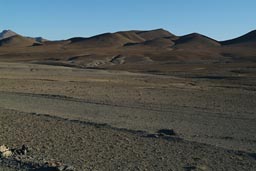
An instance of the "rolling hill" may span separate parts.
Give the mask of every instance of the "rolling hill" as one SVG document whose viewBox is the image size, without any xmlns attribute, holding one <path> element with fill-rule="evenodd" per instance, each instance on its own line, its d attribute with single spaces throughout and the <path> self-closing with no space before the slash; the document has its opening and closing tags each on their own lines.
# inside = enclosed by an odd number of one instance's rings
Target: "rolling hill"
<svg viewBox="0 0 256 171">
<path fill-rule="evenodd" d="M 5 31 L 1 33 L 0 46 L 0 61 L 6 61 L 10 62 L 21 61 L 42 63 L 47 64 L 71 66 L 75 67 L 90 68 L 130 69 L 131 68 L 141 70 L 149 70 L 149 68 L 156 68 L 160 69 L 170 66 L 175 63 L 220 63 L 227 62 L 231 63 L 240 61 L 247 62 L 254 62 L 256 58 L 256 30 L 237 38 L 221 42 L 201 34 L 195 33 L 181 36 L 177 36 L 163 29 L 145 31 L 139 30 L 121 31 L 113 33 L 106 33 L 86 38 L 82 37 L 76 37 L 60 41 L 48 41 L 42 38 L 32 38 L 20 35 L 12 31 Z"/>
<path fill-rule="evenodd" d="M 25 47 L 35 45 L 33 44 L 37 42 L 33 39 L 25 37 L 18 35 L 13 35 L 15 36 L 8 37 L 4 39 L 1 39 L 0 42 L 0 46 L 18 47 Z"/>
<path fill-rule="evenodd" d="M 191 34 L 179 37 L 175 42 L 176 46 L 181 46 L 188 49 L 195 48 L 200 48 L 215 47 L 219 47 L 220 45 L 221 44 L 217 41 L 206 36 L 197 33 L 193 33 Z"/>
</svg>

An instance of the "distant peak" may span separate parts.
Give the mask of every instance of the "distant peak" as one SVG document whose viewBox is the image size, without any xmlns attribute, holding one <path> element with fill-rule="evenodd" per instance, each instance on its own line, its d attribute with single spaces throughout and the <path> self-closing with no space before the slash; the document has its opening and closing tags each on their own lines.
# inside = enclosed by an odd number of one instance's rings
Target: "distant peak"
<svg viewBox="0 0 256 171">
<path fill-rule="evenodd" d="M 137 32 L 137 34 L 146 40 L 151 40 L 159 38 L 170 37 L 176 37 L 176 36 L 168 31 L 161 28 L 152 30 L 145 31 L 141 31 Z"/>
<path fill-rule="evenodd" d="M 184 36 L 191 37 L 207 37 L 199 33 L 195 32 L 194 32 L 186 35 Z"/>
<path fill-rule="evenodd" d="M 151 31 L 168 31 L 162 28 L 157 28 L 159 29 L 154 29 Z"/>
<path fill-rule="evenodd" d="M 3 30 L 2 33 L 14 33 L 17 34 L 15 32 L 9 29 L 5 30 Z"/>
<path fill-rule="evenodd" d="M 0 40 L 8 38 L 19 34 L 16 33 L 14 32 L 13 31 L 8 29 L 9 30 L 3 30 L 0 34 Z"/>
</svg>

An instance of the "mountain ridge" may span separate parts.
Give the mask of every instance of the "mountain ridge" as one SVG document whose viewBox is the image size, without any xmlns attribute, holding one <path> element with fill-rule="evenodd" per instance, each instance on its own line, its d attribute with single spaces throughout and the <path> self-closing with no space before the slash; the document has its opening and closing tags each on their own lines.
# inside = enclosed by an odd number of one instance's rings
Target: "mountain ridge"
<svg viewBox="0 0 256 171">
<path fill-rule="evenodd" d="M 256 32 L 253 31 L 237 38 L 226 41 L 218 41 L 204 35 L 197 33 L 193 33 L 181 36 L 178 36 L 164 29 L 155 29 L 153 30 L 134 30 L 122 31 L 111 33 L 105 33 L 89 37 L 74 37 L 66 40 L 56 41 L 51 41 L 40 38 L 32 38 L 19 35 L 16 35 L 0 40 L 0 61 L 25 61 L 38 63 L 80 67 L 85 68 L 108 68 L 115 69 L 134 68 L 138 70 L 145 68 L 155 68 L 156 66 L 161 69 L 163 66 L 167 67 L 174 63 L 221 63 L 252 62 L 256 62 Z"/>
<path fill-rule="evenodd" d="M 41 37 L 32 37 L 22 36 L 21 34 L 17 34 L 17 33 L 9 29 L 8 30 L 4 30 L 1 32 L 0 33 L 0 41 L 6 39 L 10 38 L 14 36 L 19 36 L 25 38 L 23 39 L 29 38 L 27 39 L 32 39 L 37 43 L 42 43 L 46 41 L 47 41 L 47 40 Z"/>
<path fill-rule="evenodd" d="M 208 38 L 220 43 L 220 44 L 225 45 L 235 43 L 239 43 L 239 41 L 248 41 L 245 39 L 253 39 L 253 41 L 256 41 L 256 30 L 253 30 L 241 36 L 222 41 L 219 41 L 207 36 L 203 35 L 199 33 L 192 33 L 184 35 L 178 36 L 164 29 L 160 28 L 159 29 L 147 30 L 136 30 L 120 31 L 112 33 L 109 32 L 95 35 L 94 36 L 86 37 L 72 37 L 68 39 L 63 39 L 66 40 L 72 40 L 77 38 L 85 40 L 96 38 L 98 38 L 102 36 L 111 35 L 117 35 L 119 34 L 129 39 L 131 35 L 132 35 L 138 39 L 141 39 L 141 41 L 146 41 L 155 39 L 160 38 L 171 38 L 172 40 L 176 40 L 181 37 L 185 37 L 195 35 Z M 0 40 L 13 36 L 18 35 L 23 36 L 9 29 L 1 31 L 0 34 Z M 51 41 L 58 41 L 56 40 L 47 40 L 42 37 L 27 37 L 34 39 L 38 42 Z"/>
</svg>

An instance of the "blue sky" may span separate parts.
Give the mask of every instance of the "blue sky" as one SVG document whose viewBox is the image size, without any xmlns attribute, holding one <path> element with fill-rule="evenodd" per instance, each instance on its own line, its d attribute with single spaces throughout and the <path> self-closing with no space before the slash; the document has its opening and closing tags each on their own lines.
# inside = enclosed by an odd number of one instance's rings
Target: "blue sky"
<svg viewBox="0 0 256 171">
<path fill-rule="evenodd" d="M 106 32 L 113 32 L 123 30 L 147 30 L 159 28 L 163 28 L 177 35 L 182 35 L 194 32 L 198 32 L 219 40 L 230 39 L 256 29 L 256 0 L 0 0 L 1 4 L 0 9 L 0 30 L 6 29 L 10 29 L 18 33 L 28 36 L 41 36 L 50 39 L 65 39 L 76 36 L 81 36 L 86 37 Z"/>
</svg>

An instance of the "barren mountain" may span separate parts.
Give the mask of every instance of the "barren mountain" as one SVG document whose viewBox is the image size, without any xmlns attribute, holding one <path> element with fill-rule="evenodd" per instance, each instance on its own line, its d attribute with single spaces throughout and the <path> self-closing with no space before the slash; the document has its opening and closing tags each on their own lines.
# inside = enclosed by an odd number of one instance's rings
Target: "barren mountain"
<svg viewBox="0 0 256 171">
<path fill-rule="evenodd" d="M 0 34 L 0 40 L 11 37 L 16 35 L 18 34 L 10 30 L 3 30 Z"/>
<path fill-rule="evenodd" d="M 79 37 L 61 41 L 47 41 L 42 38 L 31 38 L 22 36 L 10 31 L 4 31 L 1 38 L 8 37 L 0 41 L 0 61 L 23 61 L 57 65 L 65 65 L 86 68 L 101 68 L 142 71 L 145 72 L 154 68 L 162 72 L 171 69 L 172 64 L 185 63 L 221 63 L 226 62 L 231 63 L 239 61 L 250 62 L 255 60 L 256 52 L 255 48 L 256 42 L 255 30 L 249 33 L 236 39 L 220 42 L 206 36 L 196 33 L 181 36 L 177 36 L 163 29 L 158 29 L 154 30 L 144 31 L 139 30 L 123 31 L 112 33 L 106 33 L 87 38 Z M 14 37 L 10 35 L 15 34 Z"/>
<path fill-rule="evenodd" d="M 31 46 L 35 43 L 37 42 L 33 39 L 25 37 L 19 35 L 15 35 L 1 40 L 0 41 L 0 46 L 8 46 L 13 48 L 14 47 L 26 47 Z"/>
</svg>

